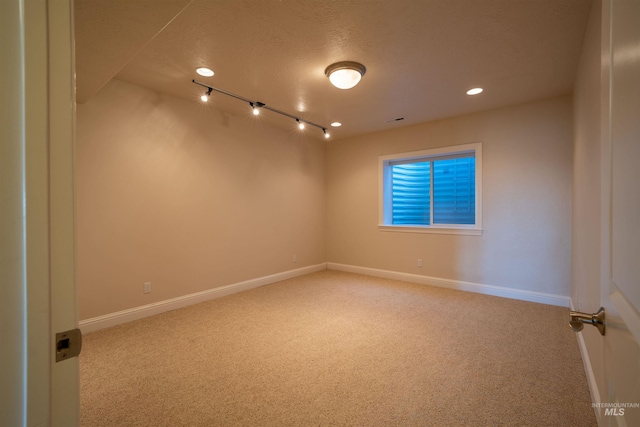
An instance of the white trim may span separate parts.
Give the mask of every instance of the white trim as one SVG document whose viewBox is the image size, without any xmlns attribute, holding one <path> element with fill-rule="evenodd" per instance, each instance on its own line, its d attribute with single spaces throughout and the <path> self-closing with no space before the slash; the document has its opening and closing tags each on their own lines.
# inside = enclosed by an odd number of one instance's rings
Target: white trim
<svg viewBox="0 0 640 427">
<path fill-rule="evenodd" d="M 331 270 L 337 270 L 378 277 L 408 282 L 471 292 L 527 301 L 558 306 L 565 307 L 569 307 L 569 297 L 561 295 L 543 293 L 534 291 L 522 290 L 455 280 L 384 270 L 342 264 L 327 262 L 327 268 Z"/>
<path fill-rule="evenodd" d="M 417 158 L 421 158 L 438 157 L 443 155 L 456 154 L 468 154 L 476 152 L 479 146 L 481 146 L 481 142 L 452 146 L 441 147 L 430 149 L 421 150 L 387 155 L 379 156 L 380 160 L 390 162 L 409 160 Z"/>
<path fill-rule="evenodd" d="M 232 294 L 266 285 L 291 278 L 308 274 L 326 269 L 326 262 L 316 265 L 304 267 L 253 279 L 182 296 L 142 306 L 79 321 L 82 333 L 87 333 L 114 326 L 169 311 Z"/>
<path fill-rule="evenodd" d="M 576 332 L 576 335 L 578 343 L 589 388 L 592 402 L 597 403 L 601 403 L 601 399 L 599 390 L 586 344 L 582 332 Z M 602 408 L 598 407 L 593 408 L 598 424 L 599 425 L 605 425 L 602 422 Z M 570 301 L 570 310 L 576 310 L 575 305 L 572 298 Z"/>
<path fill-rule="evenodd" d="M 601 403 L 600 395 L 595 376 L 588 353 L 582 332 L 577 332 L 576 334 L 579 347 L 582 358 L 586 376 L 591 396 L 592 402 Z M 602 408 L 598 407 L 593 408 L 599 426 L 601 425 L 602 415 Z"/>
<path fill-rule="evenodd" d="M 419 233 L 430 234 L 468 235 L 472 235 L 477 236 L 482 235 L 483 229 L 481 228 L 472 227 L 466 228 L 462 226 L 458 228 L 431 226 L 427 227 L 419 226 L 398 226 L 379 224 L 377 228 L 381 231 L 390 232 Z"/>
</svg>

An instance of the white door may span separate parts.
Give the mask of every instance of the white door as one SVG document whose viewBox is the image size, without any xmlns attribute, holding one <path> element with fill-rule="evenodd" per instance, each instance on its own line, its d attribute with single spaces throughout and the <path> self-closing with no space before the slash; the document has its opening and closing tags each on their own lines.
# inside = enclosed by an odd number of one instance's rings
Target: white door
<svg viewBox="0 0 640 427">
<path fill-rule="evenodd" d="M 601 391 L 602 402 L 613 406 L 599 408 L 602 422 L 611 426 L 640 426 L 640 333 L 640 0 L 610 0 L 604 2 L 602 24 L 604 64 L 604 76 L 609 78 L 608 85 L 605 79 L 602 104 L 603 108 L 602 135 L 606 148 L 602 161 L 603 193 L 602 227 L 603 235 L 601 297 L 606 313 L 606 333 L 604 337 L 604 370 L 607 389 Z"/>
</svg>

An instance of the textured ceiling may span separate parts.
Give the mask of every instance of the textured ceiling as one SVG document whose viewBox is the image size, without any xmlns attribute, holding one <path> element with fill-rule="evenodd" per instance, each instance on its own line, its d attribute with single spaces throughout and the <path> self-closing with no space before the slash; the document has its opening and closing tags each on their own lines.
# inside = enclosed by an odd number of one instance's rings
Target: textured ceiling
<svg viewBox="0 0 640 427">
<path fill-rule="evenodd" d="M 77 85 L 78 102 L 86 102 L 113 77 L 160 92 L 197 102 L 202 89 L 190 81 L 196 79 L 322 125 L 340 120 L 344 126 L 330 131 L 335 139 L 571 93 L 590 7 L 590 0 L 191 0 L 75 0 Z M 368 68 L 360 84 L 350 91 L 333 88 L 323 71 L 331 63 L 344 60 L 359 61 Z M 249 106 L 222 95 L 213 95 L 211 106 L 234 113 L 250 115 Z M 215 77 L 199 77 L 194 70 L 202 65 L 215 70 Z M 481 85 L 486 92 L 474 97 L 466 96 L 466 89 Z M 277 126 L 293 126 L 291 121 L 274 117 L 264 118 Z M 402 116 L 404 121 L 387 122 Z"/>
</svg>

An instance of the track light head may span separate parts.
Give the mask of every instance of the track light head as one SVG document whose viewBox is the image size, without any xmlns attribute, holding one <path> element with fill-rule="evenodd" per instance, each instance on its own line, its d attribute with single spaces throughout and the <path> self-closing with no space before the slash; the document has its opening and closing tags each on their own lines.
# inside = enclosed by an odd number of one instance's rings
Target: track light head
<svg viewBox="0 0 640 427">
<path fill-rule="evenodd" d="M 253 115 L 257 115 L 256 116 L 260 114 L 260 108 L 265 106 L 265 104 L 261 102 L 251 102 L 249 103 L 252 108 L 252 111 Z"/>
<path fill-rule="evenodd" d="M 304 122 L 303 122 L 298 119 L 296 119 L 296 121 L 298 124 L 299 129 L 302 130 L 306 127 L 305 126 Z"/>
<path fill-rule="evenodd" d="M 212 92 L 212 88 L 208 88 L 207 92 L 201 96 L 201 100 L 204 102 L 208 102 L 210 96 Z"/>
<path fill-rule="evenodd" d="M 326 139 L 330 138 L 330 134 L 327 132 L 325 128 L 321 129 L 323 130 L 324 136 Z"/>
</svg>

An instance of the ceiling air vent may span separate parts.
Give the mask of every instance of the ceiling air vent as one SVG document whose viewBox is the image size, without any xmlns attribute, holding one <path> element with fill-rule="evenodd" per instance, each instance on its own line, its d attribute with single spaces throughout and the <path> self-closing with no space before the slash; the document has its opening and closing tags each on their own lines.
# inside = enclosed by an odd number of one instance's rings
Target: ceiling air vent
<svg viewBox="0 0 640 427">
<path fill-rule="evenodd" d="M 398 117 L 398 118 L 387 120 L 386 119 L 385 123 L 390 123 L 397 122 L 405 120 L 405 117 Z"/>
</svg>

